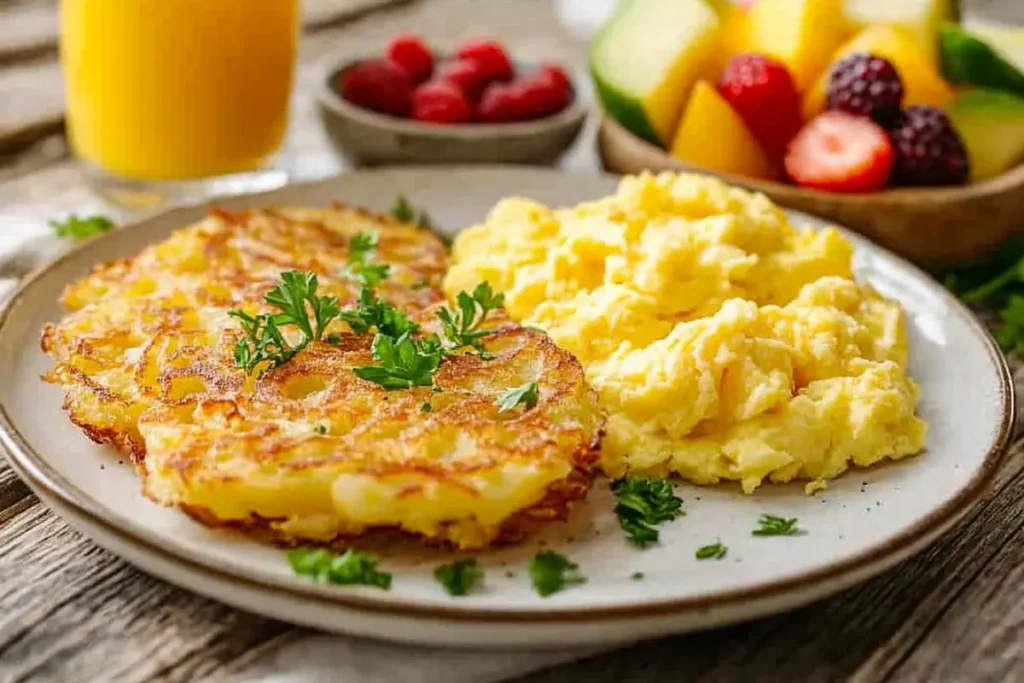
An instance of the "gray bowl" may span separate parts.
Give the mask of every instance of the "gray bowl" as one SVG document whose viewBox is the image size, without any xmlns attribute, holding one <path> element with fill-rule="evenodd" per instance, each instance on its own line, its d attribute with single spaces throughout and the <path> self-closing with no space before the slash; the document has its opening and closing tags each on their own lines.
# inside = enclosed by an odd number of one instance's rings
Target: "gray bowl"
<svg viewBox="0 0 1024 683">
<path fill-rule="evenodd" d="M 583 127 L 587 113 L 575 93 L 569 105 L 558 113 L 533 121 L 502 124 L 475 124 L 437 125 L 393 117 L 362 108 L 348 102 L 339 95 L 334 86 L 340 73 L 360 59 L 328 60 L 322 70 L 317 97 L 320 118 L 335 150 L 354 165 L 407 164 L 455 164 L 478 163 L 552 164 L 572 145 Z M 516 64 L 526 70 L 532 65 Z"/>
</svg>

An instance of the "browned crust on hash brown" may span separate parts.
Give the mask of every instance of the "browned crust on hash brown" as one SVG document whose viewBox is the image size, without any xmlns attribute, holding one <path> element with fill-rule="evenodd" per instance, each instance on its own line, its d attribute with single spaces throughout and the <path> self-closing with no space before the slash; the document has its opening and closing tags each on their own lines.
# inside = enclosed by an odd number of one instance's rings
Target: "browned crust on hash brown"
<svg viewBox="0 0 1024 683">
<path fill-rule="evenodd" d="M 225 314 L 236 307 L 254 313 L 268 310 L 262 299 L 284 269 L 311 270 L 320 276 L 320 293 L 338 296 L 342 306 L 355 303 L 358 289 L 343 275 L 350 238 L 370 227 L 380 232 L 378 259 L 392 264 L 392 276 L 378 290 L 379 296 L 405 311 L 428 332 L 437 332 L 436 309 L 444 299 L 439 286 L 448 261 L 443 243 L 430 233 L 388 217 L 338 205 L 334 210 L 281 208 L 233 213 L 214 210 L 209 218 L 132 257 L 96 267 L 89 276 L 69 286 L 64 296 L 73 313 L 42 331 L 41 348 L 57 362 L 43 379 L 65 386 L 64 410 L 92 441 L 109 444 L 130 457 L 143 481 L 144 492 L 159 503 L 177 506 L 208 525 L 235 529 L 285 545 L 309 540 L 280 530 L 289 520 L 263 518 L 254 508 L 248 519 L 221 519 L 211 510 L 165 488 L 153 495 L 150 479 L 169 476 L 186 487 L 200 480 L 248 485 L 247 476 L 221 466 L 211 452 L 250 466 L 304 477 L 304 470 L 338 467 L 379 479 L 414 474 L 480 495 L 468 482 L 471 475 L 515 462 L 569 473 L 537 492 L 538 499 L 487 530 L 496 542 L 513 542 L 541 524 L 566 517 L 571 504 L 587 495 L 599 444 L 601 420 L 593 390 L 586 386 L 580 363 L 543 334 L 514 325 L 499 310 L 491 316 L 486 344 L 495 359 L 486 361 L 473 351 L 446 356 L 434 379 L 442 394 L 425 387 L 389 392 L 352 374 L 351 368 L 371 364 L 371 335 L 355 336 L 339 321 L 327 332 L 341 335 L 339 344 L 313 342 L 287 363 L 255 379 L 234 366 L 233 349 L 242 332 Z M 502 390 L 521 384 L 525 378 L 538 378 L 545 390 L 537 408 L 498 415 L 493 400 Z M 429 449 L 458 449 L 451 435 L 459 430 L 472 434 L 473 452 L 432 461 Z M 142 435 L 155 428 L 168 435 L 157 452 L 148 453 Z M 444 543 L 444 528 L 424 540 Z M 331 425 L 328 435 L 311 429 L 322 422 Z M 412 485 L 398 497 L 422 492 L 421 485 Z M 428 416 L 421 409 L 426 401 L 434 406 Z"/>
</svg>

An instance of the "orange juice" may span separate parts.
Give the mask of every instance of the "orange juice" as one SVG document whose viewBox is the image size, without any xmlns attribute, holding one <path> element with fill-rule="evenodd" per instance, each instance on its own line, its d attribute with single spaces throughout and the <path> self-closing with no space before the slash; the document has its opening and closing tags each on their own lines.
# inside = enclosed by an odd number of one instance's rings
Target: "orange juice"
<svg viewBox="0 0 1024 683">
<path fill-rule="evenodd" d="M 217 175 L 255 169 L 279 147 L 285 131 L 298 29 L 298 0 L 60 0 L 61 56 L 64 69 L 68 134 L 77 156 L 112 174 L 137 180 L 174 180 Z"/>
</svg>

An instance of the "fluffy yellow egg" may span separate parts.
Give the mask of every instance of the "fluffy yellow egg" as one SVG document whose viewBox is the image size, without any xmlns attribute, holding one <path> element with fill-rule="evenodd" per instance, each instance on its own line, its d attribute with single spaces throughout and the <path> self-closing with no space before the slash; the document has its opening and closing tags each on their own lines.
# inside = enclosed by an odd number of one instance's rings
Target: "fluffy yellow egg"
<svg viewBox="0 0 1024 683">
<path fill-rule="evenodd" d="M 504 293 L 511 317 L 542 329 L 581 360 L 609 418 L 601 461 L 606 474 L 680 475 L 698 484 L 737 480 L 748 493 L 766 481 L 809 480 L 809 492 L 850 468 L 917 453 L 924 448 L 926 425 L 915 413 L 919 389 L 907 373 L 907 348 L 901 307 L 851 278 L 852 245 L 835 230 L 797 230 L 769 199 L 699 175 L 667 174 L 624 177 L 614 195 L 573 207 L 553 209 L 522 197 L 502 200 L 481 224 L 465 230 L 453 244 L 454 261 L 444 284 L 449 296 L 485 280 Z"/>
</svg>

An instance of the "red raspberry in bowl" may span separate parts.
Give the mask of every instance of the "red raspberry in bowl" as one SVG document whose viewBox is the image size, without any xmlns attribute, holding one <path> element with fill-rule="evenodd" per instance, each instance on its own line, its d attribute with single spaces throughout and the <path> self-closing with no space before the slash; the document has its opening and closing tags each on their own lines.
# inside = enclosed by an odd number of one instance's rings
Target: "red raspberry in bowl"
<svg viewBox="0 0 1024 683">
<path fill-rule="evenodd" d="M 750 53 L 735 56 L 731 59 L 717 82 L 717 90 L 743 120 L 751 132 L 773 159 L 780 160 L 784 157 L 788 143 L 801 127 L 800 97 L 790 73 L 783 64 L 763 55 Z"/>
<path fill-rule="evenodd" d="M 572 89 L 572 84 L 570 79 L 563 68 L 557 65 L 551 64 L 542 64 L 538 70 L 538 74 L 553 81 L 557 86 L 567 92 L 571 93 Z"/>
<path fill-rule="evenodd" d="M 418 84 L 426 81 L 432 74 L 434 63 L 434 57 L 430 48 L 422 38 L 414 34 L 403 33 L 394 37 L 386 46 L 386 57 L 407 72 L 414 82 Z"/>
<path fill-rule="evenodd" d="M 522 88 L 520 97 L 523 101 L 523 110 L 525 118 L 539 118 L 556 113 L 567 106 L 571 98 L 571 91 L 560 79 L 548 72 L 542 70 L 521 81 L 512 82 Z"/>
<path fill-rule="evenodd" d="M 896 160 L 893 171 L 893 184 L 909 186 L 928 186 L 957 185 L 966 183 L 969 177 L 969 162 L 964 145 L 948 117 L 942 110 L 932 106 L 910 106 L 902 113 L 889 133 L 896 151 Z"/>
<path fill-rule="evenodd" d="M 487 84 L 487 77 L 477 62 L 462 59 L 442 62 L 437 69 L 436 79 L 451 83 L 460 89 L 470 100 L 478 100 Z"/>
<path fill-rule="evenodd" d="M 412 95 L 412 118 L 419 121 L 442 124 L 450 124 L 469 123 L 472 118 L 472 108 L 464 93 L 457 86 L 445 81 L 432 81 L 418 86 Z"/>
<path fill-rule="evenodd" d="M 527 117 L 527 104 L 523 87 L 521 83 L 492 83 L 484 91 L 477 108 L 476 114 L 479 121 L 487 123 L 505 123 L 522 120 Z"/>
<path fill-rule="evenodd" d="M 342 97 L 355 105 L 378 112 L 400 117 L 407 116 L 410 110 L 414 85 L 410 77 L 404 70 L 387 59 L 374 59 L 356 64 L 344 70 L 338 77 L 338 90 Z"/>
<path fill-rule="evenodd" d="M 884 125 L 890 124 L 899 116 L 904 90 L 899 74 L 891 62 L 882 57 L 861 52 L 851 54 L 837 62 L 830 72 L 827 94 L 828 109 L 843 111 L 857 115 L 867 116 Z"/>
<path fill-rule="evenodd" d="M 488 81 L 504 81 L 511 80 L 514 76 L 514 70 L 510 59 L 502 46 L 497 41 L 477 39 L 464 42 L 457 51 L 457 58 L 476 62 Z"/>
</svg>

